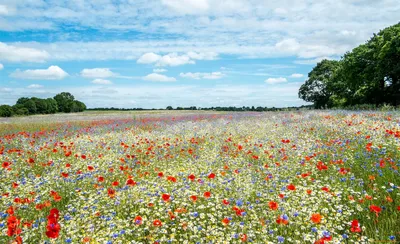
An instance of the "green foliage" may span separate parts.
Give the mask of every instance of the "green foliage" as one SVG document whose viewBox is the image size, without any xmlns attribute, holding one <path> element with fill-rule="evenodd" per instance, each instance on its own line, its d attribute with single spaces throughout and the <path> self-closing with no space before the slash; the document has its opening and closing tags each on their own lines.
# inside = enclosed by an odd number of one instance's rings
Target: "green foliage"
<svg viewBox="0 0 400 244">
<path fill-rule="evenodd" d="M 323 108 L 330 105 L 330 98 L 333 94 L 332 89 L 331 90 L 334 75 L 340 64 L 338 61 L 332 60 L 323 60 L 318 63 L 308 75 L 308 80 L 300 87 L 299 92 L 299 97 L 308 102 L 313 102 L 316 108 Z"/>
<path fill-rule="evenodd" d="M 12 107 L 8 105 L 1 105 L 0 108 L 0 117 L 11 117 L 13 113 Z"/>
<path fill-rule="evenodd" d="M 59 112 L 81 112 L 86 110 L 86 105 L 82 102 L 74 99 L 73 95 L 67 92 L 63 92 L 58 94 L 54 98 L 49 98 L 45 99 L 34 97 L 30 98 L 26 97 L 22 97 L 18 99 L 15 105 L 11 107 L 7 105 L 2 105 L 0 112 L 0 117 L 9 117 L 13 115 L 22 116 L 22 115 L 43 114 L 51 114 Z"/>
<path fill-rule="evenodd" d="M 377 106 L 384 104 L 396 106 L 400 104 L 400 23 L 380 31 L 364 44 L 360 45 L 344 55 L 340 61 L 330 61 L 324 60 L 317 64 L 309 74 L 308 79 L 299 89 L 299 97 L 308 102 L 313 102 L 316 108 L 331 107 L 346 107 L 361 104 L 374 104 Z"/>
</svg>

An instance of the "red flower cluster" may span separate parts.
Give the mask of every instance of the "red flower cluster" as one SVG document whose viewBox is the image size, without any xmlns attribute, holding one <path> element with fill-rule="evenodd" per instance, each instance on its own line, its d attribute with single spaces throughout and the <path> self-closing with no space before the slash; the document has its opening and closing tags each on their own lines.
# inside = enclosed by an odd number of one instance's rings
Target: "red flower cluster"
<svg viewBox="0 0 400 244">
<path fill-rule="evenodd" d="M 54 208 L 52 209 L 51 209 L 49 214 L 47 218 L 48 220 L 46 230 L 47 228 L 46 235 L 47 237 L 55 239 L 56 238 L 59 236 L 60 226 L 58 222 L 59 217 L 59 213 L 58 209 Z"/>
<path fill-rule="evenodd" d="M 20 225 L 20 221 L 16 216 L 12 215 L 8 217 L 7 222 L 7 235 L 11 237 L 11 236 L 18 235 L 21 233 L 21 229 L 17 227 Z"/>
<path fill-rule="evenodd" d="M 358 220 L 354 220 L 351 222 L 351 226 L 350 231 L 353 232 L 361 232 L 360 224 L 359 224 Z"/>
</svg>

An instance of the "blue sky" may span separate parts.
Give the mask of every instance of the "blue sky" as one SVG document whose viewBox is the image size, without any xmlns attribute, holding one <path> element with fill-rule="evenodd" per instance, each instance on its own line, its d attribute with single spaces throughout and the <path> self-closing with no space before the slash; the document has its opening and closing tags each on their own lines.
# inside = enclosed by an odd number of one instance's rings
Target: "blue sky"
<svg viewBox="0 0 400 244">
<path fill-rule="evenodd" d="M 318 0 L 282 0 L 276 1 L 242 0 L 35 0 L 0 0 L 0 104 L 13 104 L 21 96 L 51 97 L 62 91 L 70 92 L 89 107 L 164 108 L 169 105 L 206 107 L 217 106 L 260 106 L 277 107 L 296 106 L 307 104 L 298 98 L 298 90 L 315 64 L 324 58 L 339 59 L 341 55 L 369 39 L 372 34 L 399 21 L 400 5 L 397 0 Z"/>
</svg>

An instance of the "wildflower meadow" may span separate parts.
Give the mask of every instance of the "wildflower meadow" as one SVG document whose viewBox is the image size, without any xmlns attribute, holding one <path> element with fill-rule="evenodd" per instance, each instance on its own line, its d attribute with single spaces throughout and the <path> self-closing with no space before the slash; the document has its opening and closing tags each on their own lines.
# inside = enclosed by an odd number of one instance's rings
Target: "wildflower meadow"
<svg viewBox="0 0 400 244">
<path fill-rule="evenodd" d="M 63 120 L 53 116 L 43 116 L 33 121 L 16 118 L 0 122 L 0 243 L 286 243 L 349 243 L 398 242 L 400 238 L 400 114 L 396 112 L 297 111 L 289 112 L 253 112 L 231 113 L 203 112 L 196 113 L 172 112 L 146 114 L 124 113 L 95 115 L 78 119 L 67 114 Z"/>
</svg>

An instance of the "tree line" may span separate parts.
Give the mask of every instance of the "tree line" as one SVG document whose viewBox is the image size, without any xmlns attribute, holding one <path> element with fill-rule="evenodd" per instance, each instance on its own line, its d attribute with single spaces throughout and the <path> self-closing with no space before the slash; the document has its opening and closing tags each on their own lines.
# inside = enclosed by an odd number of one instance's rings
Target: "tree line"
<svg viewBox="0 0 400 244">
<path fill-rule="evenodd" d="M 194 110 L 217 111 L 238 111 L 236 112 L 245 111 L 252 111 L 256 112 L 271 111 L 281 111 L 307 109 L 312 109 L 312 105 L 303 105 L 299 107 L 289 107 L 281 108 L 269 107 L 265 107 L 257 106 L 259 107 L 251 106 L 252 107 L 247 106 L 237 107 L 233 106 L 223 107 L 218 106 L 216 107 L 198 107 L 194 106 L 186 107 L 179 107 L 173 108 L 172 106 L 168 106 L 164 109 L 162 108 L 158 109 L 152 108 L 153 109 L 135 108 L 113 108 L 115 107 L 107 108 L 90 108 L 86 110 L 97 111 L 139 111 L 162 110 L 184 110 L 189 111 Z"/>
<path fill-rule="evenodd" d="M 63 92 L 58 94 L 52 98 L 48 98 L 44 99 L 35 97 L 27 98 L 29 97 L 22 97 L 17 100 L 16 104 L 12 106 L 6 105 L 0 105 L 0 117 L 9 117 L 17 115 L 22 115 L 45 114 L 53 114 L 59 112 L 69 113 L 72 112 L 81 112 L 86 110 L 86 106 L 83 102 L 76 100 L 73 95 L 67 92 Z"/>
<path fill-rule="evenodd" d="M 394 25 L 381 30 L 378 34 L 374 34 L 370 40 L 348 52 L 338 61 L 334 60 L 323 60 L 316 65 L 308 75 L 308 78 L 300 88 L 298 94 L 300 98 L 308 102 L 312 102 L 316 108 L 331 108 L 338 107 L 345 108 L 349 106 L 364 104 L 370 104 L 378 107 L 383 105 L 400 106 L 400 23 Z"/>
</svg>

